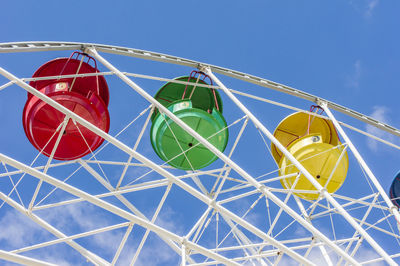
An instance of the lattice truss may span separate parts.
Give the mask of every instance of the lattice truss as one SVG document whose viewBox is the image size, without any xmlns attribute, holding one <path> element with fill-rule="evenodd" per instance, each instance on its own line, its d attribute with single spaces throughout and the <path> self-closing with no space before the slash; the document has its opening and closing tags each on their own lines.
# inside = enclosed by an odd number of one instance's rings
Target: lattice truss
<svg viewBox="0 0 400 266">
<path fill-rule="evenodd" d="M 0 92 L 2 104 L 11 103 L 14 109 L 0 112 L 3 133 L 0 157 L 0 258 L 6 261 L 35 265 L 66 264 L 127 265 L 159 264 L 178 265 L 281 265 L 300 264 L 311 265 L 396 263 L 400 243 L 396 219 L 400 221 L 399 214 L 382 187 L 347 135 L 362 137 L 366 136 L 395 149 L 400 148 L 389 141 L 377 138 L 353 126 L 336 120 L 330 109 L 343 112 L 344 120 L 373 124 L 395 135 L 399 135 L 399 131 L 385 124 L 325 100 L 288 87 L 246 74 L 176 57 L 132 49 L 89 44 L 65 43 L 16 43 L 0 45 L 0 51 L 21 60 L 23 55 L 34 54 L 40 62 L 24 62 L 24 71 L 15 70 L 15 65 L 1 64 Z M 270 154 L 271 141 L 286 154 L 290 154 L 271 134 L 279 121 L 294 110 L 329 119 L 334 123 L 341 139 L 341 145 L 349 155 L 349 170 L 343 186 L 336 193 L 330 193 L 315 181 L 296 159 L 290 161 L 300 170 L 294 176 L 303 175 L 314 180 L 317 187 L 309 192 L 283 188 L 280 181 L 288 175 L 280 176 L 279 168 Z M 80 49 L 95 58 L 103 71 L 96 74 L 105 76 L 110 85 L 111 102 L 110 106 L 111 128 L 108 134 L 102 131 L 40 92 L 29 86 L 30 76 L 38 65 L 55 55 L 59 56 Z M 186 73 L 197 67 L 211 77 L 224 102 L 224 111 L 229 131 L 229 143 L 223 154 L 151 97 L 166 82 L 190 83 L 173 79 L 175 73 Z M 25 138 L 20 120 L 11 120 L 7 117 L 22 110 L 28 91 L 66 115 L 53 137 L 57 138 L 68 119 L 83 126 L 105 139 L 101 147 L 81 159 L 66 161 L 57 161 L 36 151 Z M 159 159 L 152 149 L 149 138 L 150 118 L 156 107 L 219 157 L 217 161 L 202 170 L 186 171 L 175 169 Z M 317 103 L 326 111 L 321 116 L 307 111 L 310 105 Z M 307 200 L 295 195 L 306 192 L 318 194 L 317 200 Z M 273 101 L 266 87 L 281 91 L 278 101 Z M 151 74 L 140 72 L 135 64 L 142 64 Z M 24 98 L 15 100 L 15 95 Z"/>
</svg>

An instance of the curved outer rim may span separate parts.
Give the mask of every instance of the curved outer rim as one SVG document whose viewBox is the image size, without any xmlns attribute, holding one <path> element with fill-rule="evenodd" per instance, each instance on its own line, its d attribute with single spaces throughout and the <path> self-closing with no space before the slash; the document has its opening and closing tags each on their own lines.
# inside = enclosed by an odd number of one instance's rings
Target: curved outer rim
<svg viewBox="0 0 400 266">
<path fill-rule="evenodd" d="M 377 120 L 373 118 L 353 110 L 322 98 L 291 87 L 275 82 L 252 75 L 237 71 L 196 61 L 160 53 L 124 47 L 100 44 L 73 42 L 41 41 L 34 41 L 30 42 L 18 42 L 0 43 L 0 53 L 26 52 L 49 51 L 78 50 L 84 50 L 89 47 L 93 47 L 98 51 L 107 53 L 116 54 L 156 61 L 164 62 L 196 68 L 205 66 L 210 68 L 212 72 L 238 79 L 252 83 L 298 97 L 318 104 L 325 103 L 327 107 L 345 114 L 390 133 L 400 137 L 400 130 L 392 126 Z"/>
</svg>

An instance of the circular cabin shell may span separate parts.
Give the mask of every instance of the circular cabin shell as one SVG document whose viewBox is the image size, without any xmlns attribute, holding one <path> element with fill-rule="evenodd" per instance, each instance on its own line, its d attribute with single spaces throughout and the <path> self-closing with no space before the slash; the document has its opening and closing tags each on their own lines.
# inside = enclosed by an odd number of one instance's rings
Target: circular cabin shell
<svg viewBox="0 0 400 266">
<path fill-rule="evenodd" d="M 199 142 L 164 114 L 159 113 L 154 119 L 151 129 L 151 142 L 155 151 L 160 158 L 175 168 L 186 170 L 195 170 L 203 168 L 215 161 L 218 157 L 211 151 Z M 192 102 L 188 100 L 181 100 L 172 103 L 167 107 L 170 111 L 204 138 L 208 140 L 215 147 L 222 152 L 224 151 L 228 140 L 228 134 L 227 125 L 222 115 L 214 109 L 211 114 L 203 110 L 197 108 L 193 108 Z"/>
<path fill-rule="evenodd" d="M 314 178 L 321 186 L 326 188 L 329 193 L 333 193 L 338 190 L 345 180 L 348 168 L 348 156 L 346 150 L 342 156 L 343 148 L 341 145 L 335 146 L 323 142 L 322 134 L 311 134 L 296 140 L 289 145 L 287 149 L 302 165 Z M 303 199 L 316 200 L 319 196 L 318 190 L 314 186 L 302 173 L 297 180 L 297 176 L 300 171 L 291 162 L 286 156 L 282 156 L 279 164 L 280 172 L 280 176 L 291 175 L 291 176 L 280 180 L 282 185 L 286 189 L 292 189 L 290 188 L 301 191 L 293 193 Z"/>
<path fill-rule="evenodd" d="M 161 87 L 154 97 L 157 100 L 185 123 L 206 139 L 213 145 L 222 152 L 224 151 L 228 140 L 228 133 L 226 121 L 222 115 L 222 101 L 218 92 L 207 84 L 204 80 L 207 76 L 200 72 L 193 71 L 190 76 L 186 76 L 175 78 L 173 82 L 169 82 Z M 158 156 L 167 163 L 176 168 L 186 170 L 195 170 L 203 168 L 207 166 L 216 160 L 217 156 L 194 138 L 164 114 L 160 114 L 157 108 L 152 116 L 152 124 L 150 136 L 153 148 Z M 205 78 L 200 79 L 201 75 Z"/>
<path fill-rule="evenodd" d="M 34 74 L 32 78 L 51 77 L 57 77 L 53 79 L 34 80 L 30 82 L 30 85 L 44 94 L 102 130 L 108 133 L 110 122 L 109 114 L 107 108 L 109 100 L 109 95 L 108 86 L 103 76 L 67 77 L 58 78 L 58 76 L 64 75 L 87 74 L 96 74 L 98 70 L 82 60 L 70 58 L 59 58 L 50 61 L 41 66 Z M 62 134 L 56 149 L 54 153 L 53 158 L 60 160 L 71 160 L 80 158 L 92 152 L 100 146 L 103 141 L 103 139 L 81 125 L 69 119 L 64 131 L 60 132 L 65 115 L 33 95 L 28 93 L 28 98 L 23 111 L 23 126 L 28 139 L 32 144 L 36 148 L 43 154 L 50 157 L 57 141 L 59 134 Z"/>
<path fill-rule="evenodd" d="M 400 208 L 400 172 L 398 173 L 397 173 L 390 187 L 389 193 L 391 200 L 396 207 Z"/>
</svg>

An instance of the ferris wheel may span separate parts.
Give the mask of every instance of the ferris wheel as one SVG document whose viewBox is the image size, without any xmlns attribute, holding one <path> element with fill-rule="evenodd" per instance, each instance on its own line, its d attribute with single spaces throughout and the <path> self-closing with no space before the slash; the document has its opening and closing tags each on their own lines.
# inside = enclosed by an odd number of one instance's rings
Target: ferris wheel
<svg viewBox="0 0 400 266">
<path fill-rule="evenodd" d="M 0 150 L 0 260 L 30 265 L 74 264 L 117 265 L 352 265 L 398 265 L 400 244 L 398 224 L 400 220 L 397 198 L 400 193 L 400 177 L 396 177 L 391 188 L 382 186 L 382 177 L 376 176 L 361 153 L 363 142 L 353 140 L 366 137 L 394 149 L 400 149 L 392 140 L 377 138 L 358 125 L 373 126 L 399 137 L 400 130 L 350 109 L 291 87 L 241 72 L 156 52 L 98 44 L 57 42 L 0 43 L 0 96 L 2 127 Z"/>
</svg>

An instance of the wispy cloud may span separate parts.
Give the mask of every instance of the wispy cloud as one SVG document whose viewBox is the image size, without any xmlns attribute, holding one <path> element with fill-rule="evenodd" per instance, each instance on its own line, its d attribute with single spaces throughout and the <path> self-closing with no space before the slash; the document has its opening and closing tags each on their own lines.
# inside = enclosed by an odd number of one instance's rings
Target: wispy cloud
<svg viewBox="0 0 400 266">
<path fill-rule="evenodd" d="M 390 112 L 388 108 L 384 106 L 374 106 L 373 108 L 374 110 L 370 116 L 382 122 L 390 124 L 390 120 L 388 114 Z M 392 142 L 394 141 L 394 137 L 390 134 L 371 125 L 366 125 L 366 131 L 371 134 L 375 136 L 386 140 Z M 372 138 L 368 138 L 367 140 L 367 144 L 369 148 L 373 151 L 378 151 L 378 142 Z"/>
<path fill-rule="evenodd" d="M 55 238 L 26 217 L 15 210 L 8 210 L 0 220 L 1 233 L 0 234 L 0 242 L 3 242 L 5 247 L 10 250 L 23 247 L 29 245 L 38 243 Z M 66 246 L 58 246 L 57 249 L 54 245 L 53 247 L 48 247 L 44 249 L 39 249 L 33 252 L 21 254 L 30 257 L 39 259 L 48 262 L 54 263 L 58 265 L 70 265 L 60 254 L 66 254 L 67 250 Z M 5 265 L 16 265 L 13 263 L 1 262 Z"/>
<path fill-rule="evenodd" d="M 358 89 L 360 84 L 360 80 L 362 72 L 361 62 L 362 61 L 358 60 L 353 64 L 353 69 L 351 75 L 348 76 L 346 82 L 346 86 Z"/>
<path fill-rule="evenodd" d="M 14 248 L 19 248 L 27 244 L 32 244 L 38 241 L 40 227 L 26 218 L 21 214 L 16 211 L 11 210 L 6 212 L 4 216 L 0 220 L 1 232 L 0 237 L 0 241 L 4 241 L 7 243 L 7 247 L 11 249 Z"/>
<path fill-rule="evenodd" d="M 369 18 L 372 16 L 374 11 L 378 5 L 380 1 L 381 0 L 351 0 L 350 3 L 356 11 L 360 12 L 364 17 Z"/>
<path fill-rule="evenodd" d="M 369 17 L 373 14 L 372 13 L 378 4 L 379 2 L 379 0 L 368 0 L 367 3 L 366 11 L 365 11 L 364 15 L 368 17 Z"/>
<path fill-rule="evenodd" d="M 356 259 L 360 262 L 364 262 L 370 260 L 375 259 L 379 256 L 378 255 L 374 250 L 370 248 L 366 248 L 365 246 L 361 246 L 357 253 L 356 254 Z M 374 262 L 374 264 L 372 265 L 379 266 L 388 265 L 383 261 L 378 261 L 380 262 Z"/>
</svg>

